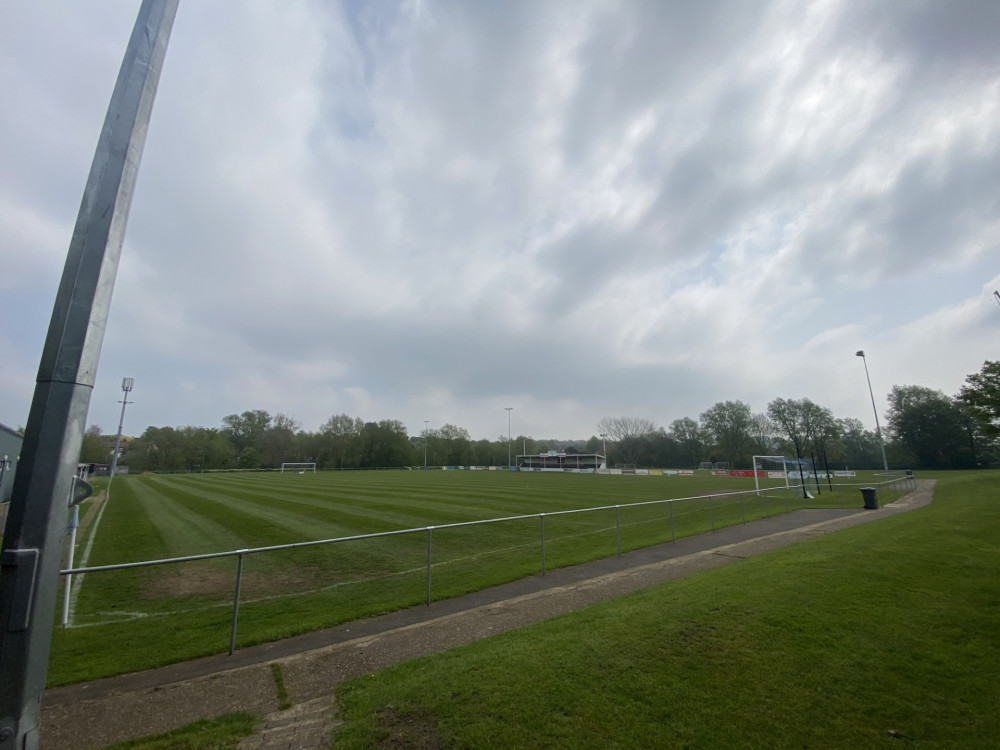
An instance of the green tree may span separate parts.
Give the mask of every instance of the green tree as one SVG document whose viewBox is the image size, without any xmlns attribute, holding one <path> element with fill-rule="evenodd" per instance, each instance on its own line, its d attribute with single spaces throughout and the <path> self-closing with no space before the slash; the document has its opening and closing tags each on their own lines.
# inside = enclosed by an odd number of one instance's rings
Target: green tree
<svg viewBox="0 0 1000 750">
<path fill-rule="evenodd" d="M 799 400 L 778 398 L 768 404 L 767 416 L 775 423 L 779 432 L 785 437 L 799 459 L 806 458 L 811 454 L 818 456 L 823 454 L 827 445 L 837 436 L 837 427 L 831 411 L 805 398 Z"/>
<path fill-rule="evenodd" d="M 472 464 L 479 466 L 485 466 L 498 465 L 497 459 L 500 455 L 496 442 L 486 439 L 481 439 L 471 444 Z M 506 450 L 503 454 L 506 461 Z"/>
<path fill-rule="evenodd" d="M 367 468 L 401 467 L 414 464 L 414 453 L 405 426 L 399 420 L 383 420 L 377 423 L 371 422 L 363 424 L 360 438 L 361 448 L 361 466 Z"/>
<path fill-rule="evenodd" d="M 647 439 L 648 451 L 648 465 L 664 468 L 678 468 L 691 463 L 682 459 L 682 453 L 679 443 L 672 434 L 668 434 L 663 428 L 659 428 L 654 432 Z"/>
<path fill-rule="evenodd" d="M 91 425 L 84 433 L 79 462 L 89 464 L 109 464 L 112 450 L 109 444 L 109 439 L 103 435 L 99 426 Z"/>
<path fill-rule="evenodd" d="M 345 414 L 332 415 L 320 428 L 320 454 L 316 461 L 323 466 L 341 468 L 357 468 L 359 456 L 358 444 L 364 424 L 360 418 L 352 418 Z"/>
<path fill-rule="evenodd" d="M 1000 361 L 986 361 L 980 372 L 969 375 L 966 379 L 966 384 L 961 388 L 958 398 L 982 435 L 992 439 L 1000 438 Z"/>
<path fill-rule="evenodd" d="M 873 431 L 865 430 L 861 421 L 854 418 L 845 418 L 837 420 L 840 438 L 839 449 L 835 454 L 832 450 L 830 459 L 849 467 L 867 469 L 882 468 L 881 448 L 878 437 Z"/>
<path fill-rule="evenodd" d="M 303 457 L 298 455 L 296 435 L 300 425 L 293 419 L 283 414 L 279 413 L 266 420 L 266 427 L 253 437 L 250 444 L 258 450 L 263 467 L 278 468 L 283 462 L 300 461 Z"/>
<path fill-rule="evenodd" d="M 746 449 L 750 442 L 749 432 L 753 417 L 750 406 L 740 401 L 726 401 L 717 403 L 700 415 L 701 426 L 708 435 L 712 443 L 723 459 L 729 462 L 732 467 L 745 463 L 749 465 L 746 453 Z"/>
<path fill-rule="evenodd" d="M 706 453 L 707 436 L 698 423 L 693 419 L 686 417 L 672 421 L 669 427 L 668 434 L 675 442 L 678 450 L 678 468 L 696 468 L 702 460 Z"/>
<path fill-rule="evenodd" d="M 140 437 L 130 442 L 128 464 L 131 471 L 182 471 L 190 469 L 188 442 L 183 434 L 171 427 L 157 427 L 149 426 Z"/>
<path fill-rule="evenodd" d="M 248 410 L 239 415 L 233 414 L 223 418 L 223 428 L 236 450 L 240 452 L 246 447 L 250 446 L 259 450 L 261 440 L 271 425 L 272 418 L 268 412 L 263 410 Z"/>
<path fill-rule="evenodd" d="M 470 434 L 466 429 L 450 424 L 446 424 L 434 432 L 435 442 L 439 451 L 438 455 L 442 457 L 441 465 L 457 466 L 468 465 L 472 456 Z M 505 451 L 503 457 L 504 463 L 508 459 Z"/>
<path fill-rule="evenodd" d="M 765 413 L 753 414 L 747 430 L 748 436 L 748 447 L 752 455 L 774 455 L 778 447 L 779 437 L 776 425 Z"/>
<path fill-rule="evenodd" d="M 970 468 L 977 464 L 976 437 L 973 426 L 966 413 L 957 402 L 940 391 L 920 386 L 893 386 L 889 396 L 887 418 L 889 434 L 897 445 L 897 455 L 916 467 L 925 469 Z"/>
<path fill-rule="evenodd" d="M 248 446 L 243 448 L 237 460 L 237 466 L 241 469 L 254 469 L 259 468 L 261 464 L 260 459 L 255 448 Z"/>
</svg>

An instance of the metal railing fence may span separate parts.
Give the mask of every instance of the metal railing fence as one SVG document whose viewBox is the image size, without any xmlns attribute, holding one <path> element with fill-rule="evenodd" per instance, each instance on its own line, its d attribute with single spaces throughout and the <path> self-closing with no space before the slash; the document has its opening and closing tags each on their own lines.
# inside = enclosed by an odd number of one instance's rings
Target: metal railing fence
<svg viewBox="0 0 1000 750">
<path fill-rule="evenodd" d="M 246 556 L 266 553 L 343 544 L 365 540 L 415 535 L 425 535 L 424 566 L 426 570 L 424 600 L 428 606 L 432 600 L 435 532 L 516 522 L 537 521 L 540 556 L 538 571 L 544 576 L 551 565 L 546 551 L 552 547 L 556 539 L 546 540 L 546 520 L 600 513 L 613 513 L 613 523 L 581 534 L 603 533 L 614 530 L 613 554 L 621 555 L 626 548 L 623 544 L 623 515 L 645 508 L 666 507 L 666 518 L 651 519 L 665 521 L 666 527 L 656 532 L 657 538 L 634 539 L 628 550 L 668 541 L 675 542 L 678 536 L 688 536 L 779 514 L 809 507 L 835 507 L 818 498 L 806 497 L 803 488 L 810 492 L 816 488 L 794 485 L 759 492 L 752 490 L 547 512 L 426 526 L 318 540 L 117 564 L 64 569 L 60 572 L 70 580 L 70 576 L 128 570 L 226 558 L 238 558 L 233 590 L 229 645 L 229 655 L 234 654 Z M 873 484 L 877 488 L 901 495 L 916 488 L 916 480 L 910 475 L 901 475 Z M 839 507 L 844 509 L 847 493 L 861 485 L 840 483 L 831 485 L 839 489 L 834 492 L 839 498 Z M 579 559 L 563 558 L 557 566 L 594 559 L 592 554 Z M 651 522 L 638 519 L 632 525 Z"/>
</svg>

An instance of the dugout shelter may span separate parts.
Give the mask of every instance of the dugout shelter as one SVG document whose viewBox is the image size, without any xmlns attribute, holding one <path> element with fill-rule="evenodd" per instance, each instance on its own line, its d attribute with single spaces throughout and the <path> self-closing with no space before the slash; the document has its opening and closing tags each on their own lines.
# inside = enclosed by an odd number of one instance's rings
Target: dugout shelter
<svg viewBox="0 0 1000 750">
<path fill-rule="evenodd" d="M 548 451 L 550 452 L 533 455 L 524 454 L 516 456 L 516 465 L 520 471 L 564 472 L 571 473 L 595 473 L 607 471 L 606 459 L 604 455 L 596 453 L 568 453 L 556 451 Z"/>
</svg>

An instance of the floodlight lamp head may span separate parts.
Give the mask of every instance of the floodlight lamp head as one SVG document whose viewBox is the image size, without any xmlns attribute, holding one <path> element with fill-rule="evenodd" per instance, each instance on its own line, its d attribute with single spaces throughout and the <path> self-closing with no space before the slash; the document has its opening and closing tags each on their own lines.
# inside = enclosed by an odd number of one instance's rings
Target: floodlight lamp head
<svg viewBox="0 0 1000 750">
<path fill-rule="evenodd" d="M 125 377 L 122 381 L 122 390 L 127 393 L 133 389 L 134 383 L 134 378 L 129 377 Z"/>
<path fill-rule="evenodd" d="M 856 352 L 856 356 L 864 358 L 865 357 L 865 353 L 863 350 L 859 350 Z"/>
</svg>

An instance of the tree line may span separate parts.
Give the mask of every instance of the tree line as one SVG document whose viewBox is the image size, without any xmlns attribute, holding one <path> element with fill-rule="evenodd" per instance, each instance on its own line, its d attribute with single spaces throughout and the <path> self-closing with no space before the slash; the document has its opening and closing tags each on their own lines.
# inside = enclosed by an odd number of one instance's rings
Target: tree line
<svg viewBox="0 0 1000 750">
<path fill-rule="evenodd" d="M 403 423 L 397 420 L 370 422 L 344 414 L 333 415 L 315 432 L 303 431 L 295 420 L 281 413 L 273 415 L 264 410 L 252 410 L 224 417 L 220 428 L 191 427 L 148 427 L 139 437 L 125 442 L 119 462 L 133 472 L 273 469 L 289 462 L 315 462 L 320 469 L 368 469 L 400 467 L 458 465 L 507 466 L 508 442 L 506 437 L 474 441 L 466 429 L 449 424 L 410 437 Z M 96 426 L 87 430 L 81 455 L 82 463 L 109 463 L 109 438 Z M 511 458 L 520 453 L 547 450 L 548 446 L 524 435 L 511 440 Z"/>
<path fill-rule="evenodd" d="M 141 436 L 127 442 L 119 462 L 131 471 L 186 471 L 277 468 L 284 462 L 315 462 L 322 470 L 455 465 L 506 466 L 519 453 L 533 454 L 558 447 L 568 453 L 607 453 L 609 467 L 617 464 L 669 468 L 695 468 L 705 462 L 727 462 L 731 468 L 750 468 L 753 455 L 779 455 L 812 459 L 831 468 L 873 469 L 882 467 L 884 459 L 892 468 L 959 469 L 995 466 L 1000 462 L 1000 361 L 987 361 L 979 372 L 968 376 L 960 392 L 952 397 L 940 391 L 916 385 L 892 386 L 882 435 L 865 429 L 858 418 L 836 418 L 829 409 L 808 399 L 773 399 L 764 412 L 756 413 L 743 401 L 720 401 L 700 414 L 698 420 L 687 417 L 674 420 L 665 428 L 639 417 L 608 417 L 600 421 L 597 434 L 584 441 L 537 441 L 527 436 L 474 440 L 465 428 L 449 424 L 411 436 L 399 420 L 370 422 L 343 414 L 333 415 L 315 432 L 306 432 L 290 417 L 257 409 L 224 417 L 221 427 L 148 427 Z M 85 434 L 81 462 L 102 463 L 109 461 L 109 441 L 96 426 Z"/>
</svg>

